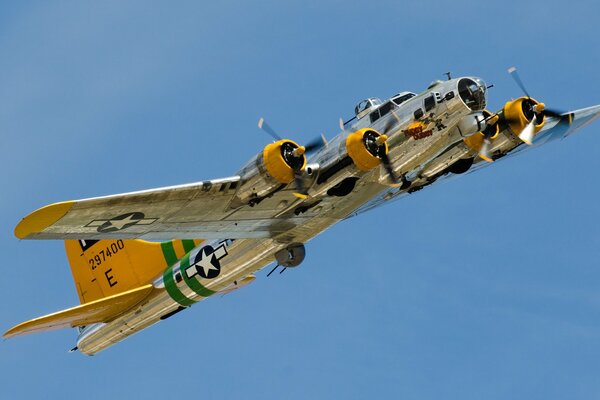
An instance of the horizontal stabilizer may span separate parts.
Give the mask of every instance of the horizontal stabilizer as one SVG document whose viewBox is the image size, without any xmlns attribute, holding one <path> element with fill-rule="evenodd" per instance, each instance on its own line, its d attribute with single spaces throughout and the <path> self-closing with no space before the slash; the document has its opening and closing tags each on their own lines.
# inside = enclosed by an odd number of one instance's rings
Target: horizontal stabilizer
<svg viewBox="0 0 600 400">
<path fill-rule="evenodd" d="M 57 329 L 71 327 L 83 326 L 95 323 L 105 322 L 109 321 L 144 300 L 154 289 L 152 285 L 147 285 L 115 295 L 107 297 L 64 310 L 30 320 L 17 325 L 2 335 L 6 338 Z"/>
</svg>

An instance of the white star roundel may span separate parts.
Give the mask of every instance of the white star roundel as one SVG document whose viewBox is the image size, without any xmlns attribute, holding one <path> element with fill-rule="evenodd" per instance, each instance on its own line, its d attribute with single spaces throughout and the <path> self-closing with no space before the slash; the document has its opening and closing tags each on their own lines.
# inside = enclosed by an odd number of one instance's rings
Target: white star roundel
<svg viewBox="0 0 600 400">
<path fill-rule="evenodd" d="M 146 218 L 143 212 L 131 212 L 108 219 L 104 219 L 94 220 L 87 224 L 88 227 L 97 227 L 97 231 L 101 233 L 108 233 L 122 230 L 134 225 L 148 225 L 154 223 L 158 218 Z"/>
<path fill-rule="evenodd" d="M 196 255 L 193 261 L 185 272 L 187 277 L 191 278 L 195 276 L 199 276 L 205 279 L 213 279 L 219 275 L 221 269 L 220 260 L 228 254 L 227 252 L 225 243 L 223 243 L 215 249 L 209 245 L 203 247 Z"/>
</svg>

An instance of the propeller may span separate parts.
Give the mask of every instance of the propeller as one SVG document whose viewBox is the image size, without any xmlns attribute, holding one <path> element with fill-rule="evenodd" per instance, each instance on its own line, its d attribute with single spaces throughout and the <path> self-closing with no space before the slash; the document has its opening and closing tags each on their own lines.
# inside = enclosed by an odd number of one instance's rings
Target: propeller
<svg viewBox="0 0 600 400">
<path fill-rule="evenodd" d="M 537 103 L 532 100 L 515 67 L 508 68 L 508 72 L 525 95 L 528 101 L 527 104 L 529 107 L 528 111 L 532 114 L 531 120 L 518 135 L 521 140 L 528 145 L 531 145 L 535 134 L 535 125 L 541 123 L 545 116 L 553 117 L 559 119 L 559 124 L 565 121 L 571 122 L 569 115 L 557 110 L 546 107 L 544 103 Z"/>
<path fill-rule="evenodd" d="M 490 151 L 492 144 L 492 138 L 498 132 L 498 128 L 497 123 L 499 119 L 498 114 L 491 114 L 485 118 L 486 127 L 482 132 L 484 136 L 482 145 L 479 151 L 478 156 L 485 161 L 490 163 L 494 161 L 491 157 Z"/>
<path fill-rule="evenodd" d="M 400 123 L 400 119 L 393 109 L 390 111 L 394 118 L 390 118 L 384 127 L 381 135 L 377 136 L 370 136 L 365 138 L 365 146 L 380 159 L 387 173 L 389 179 L 392 183 L 392 186 L 398 186 L 405 183 L 403 180 L 398 178 L 394 172 L 391 162 L 387 153 L 385 143 L 388 138 L 388 134 Z M 339 126 L 342 131 L 346 131 L 344 120 L 340 117 L 339 122 Z"/>
<path fill-rule="evenodd" d="M 387 173 L 389 178 L 393 185 L 397 185 L 402 184 L 402 183 L 395 174 L 393 168 L 393 167 L 388 156 L 388 155 L 385 150 L 385 146 L 380 146 L 379 149 L 381 149 L 378 156 L 381 160 L 384 167 Z"/>
<path fill-rule="evenodd" d="M 533 118 L 525 127 L 522 131 L 518 136 L 522 141 L 528 145 L 532 145 L 533 138 L 535 133 L 535 124 L 536 118 Z"/>
<path fill-rule="evenodd" d="M 301 199 L 305 199 L 308 197 L 308 193 L 304 185 L 303 174 L 304 158 L 305 154 L 309 154 L 316 151 L 325 146 L 327 142 L 323 134 L 319 137 L 311 141 L 304 146 L 292 147 L 292 144 L 286 148 L 282 148 L 284 158 L 288 164 L 292 169 L 294 173 L 294 179 L 296 190 L 298 190 L 292 194 Z M 281 136 L 261 117 L 258 122 L 258 127 L 266 132 L 277 141 L 283 140 Z"/>
<path fill-rule="evenodd" d="M 266 132 L 273 137 L 276 141 L 283 140 L 275 131 L 264 119 L 265 118 L 261 117 L 258 122 L 258 127 Z"/>
<path fill-rule="evenodd" d="M 392 183 L 392 185 L 398 185 L 402 183 L 397 177 L 394 172 L 393 167 L 389 158 L 387 150 L 386 141 L 388 140 L 388 136 L 384 133 L 380 135 L 376 136 L 367 132 L 364 139 L 365 145 L 368 149 L 372 149 L 371 152 L 377 156 L 381 161 L 383 166 L 387 173 L 389 179 Z M 384 128 L 384 132 L 389 131 L 388 127 Z"/>
<path fill-rule="evenodd" d="M 398 178 L 394 172 L 393 167 L 386 151 L 385 145 L 379 146 L 379 153 L 378 155 L 381 160 L 384 167 L 393 186 L 397 186 L 405 184 L 404 180 Z M 383 141 L 387 140 L 387 135 L 394 130 L 401 121 L 399 117 L 394 110 L 391 110 L 391 113 L 394 118 L 390 118 L 384 127 L 382 136 L 379 137 L 386 137 Z"/>
<path fill-rule="evenodd" d="M 401 122 L 399 117 L 394 110 L 391 110 L 390 112 L 394 118 L 390 118 L 384 127 L 383 132 L 384 135 L 387 135 L 394 130 L 395 127 Z"/>
</svg>

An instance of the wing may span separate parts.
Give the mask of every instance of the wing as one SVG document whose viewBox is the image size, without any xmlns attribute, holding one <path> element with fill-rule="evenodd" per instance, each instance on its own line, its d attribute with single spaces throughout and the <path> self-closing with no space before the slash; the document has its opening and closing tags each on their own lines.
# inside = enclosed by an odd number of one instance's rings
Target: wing
<svg viewBox="0 0 600 400">
<path fill-rule="evenodd" d="M 288 205 L 293 205 L 296 199 L 290 190 L 278 190 L 256 204 L 238 204 L 235 197 L 240 181 L 240 176 L 116 195 L 56 203 L 40 208 L 24 218 L 15 228 L 15 235 L 22 239 L 128 239 L 165 240 L 179 238 L 264 238 L 273 237 L 300 223 L 302 218 L 292 214 L 293 219 L 284 215 Z"/>
<path fill-rule="evenodd" d="M 560 119 L 549 117 L 547 122 L 540 132 L 538 132 L 533 141 L 533 145 L 529 146 L 522 144 L 509 149 L 500 157 L 511 156 L 515 155 L 532 148 L 540 146 L 549 142 L 564 138 L 571 135 L 585 127 L 600 117 L 600 105 L 574 111 L 568 113 L 569 118 Z M 454 174 L 448 173 L 434 180 L 416 188 L 407 190 L 389 189 L 386 190 L 362 206 L 355 212 L 349 216 L 354 216 L 401 198 L 432 184 L 441 182 L 459 176 Z M 491 164 L 480 159 L 476 158 L 473 166 L 469 169 L 468 173 L 472 173 Z"/>
</svg>

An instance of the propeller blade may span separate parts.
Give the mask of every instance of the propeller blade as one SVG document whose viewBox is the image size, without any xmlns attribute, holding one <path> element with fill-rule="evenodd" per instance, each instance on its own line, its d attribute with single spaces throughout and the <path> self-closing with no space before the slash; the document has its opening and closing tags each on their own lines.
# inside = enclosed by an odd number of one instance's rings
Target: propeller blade
<svg viewBox="0 0 600 400">
<path fill-rule="evenodd" d="M 323 136 L 320 137 L 315 139 L 310 142 L 304 146 L 305 150 L 306 153 L 310 153 L 315 151 L 325 146 L 326 143 Z"/>
<path fill-rule="evenodd" d="M 393 109 L 391 112 L 394 118 L 390 118 L 386 125 L 385 126 L 382 133 L 386 135 L 390 132 L 400 123 L 400 119 Z"/>
<path fill-rule="evenodd" d="M 395 185 L 399 183 L 398 179 L 395 174 L 392 167 L 391 163 L 387 154 L 383 150 L 380 155 L 381 160 L 384 167 L 387 172 L 388 176 L 388 177 L 392 182 Z"/>
<path fill-rule="evenodd" d="M 548 116 L 557 118 L 561 118 L 563 117 L 565 113 L 558 110 L 546 108 L 544 111 L 544 114 Z"/>
<path fill-rule="evenodd" d="M 258 122 L 258 127 L 266 132 L 273 137 L 276 141 L 283 140 L 267 122 L 261 117 Z"/>
<path fill-rule="evenodd" d="M 516 67 L 513 66 L 508 69 L 508 72 L 513 78 L 517 84 L 528 98 L 531 98 L 525 87 L 518 74 L 517 71 Z"/>
<path fill-rule="evenodd" d="M 345 130 L 344 121 L 341 117 L 339 120 L 339 126 L 341 131 L 344 131 Z"/>
<path fill-rule="evenodd" d="M 308 198 L 308 195 L 306 190 L 304 186 L 304 181 L 302 175 L 302 171 L 300 170 L 295 170 L 294 173 L 294 180 L 296 188 L 297 191 L 293 193 L 294 196 L 300 199 L 304 199 Z"/>
<path fill-rule="evenodd" d="M 533 118 L 518 136 L 520 139 L 528 145 L 531 145 L 535 132 L 535 118 Z"/>
<path fill-rule="evenodd" d="M 483 141 L 482 146 L 478 154 L 479 157 L 485 161 L 490 163 L 494 161 L 491 157 L 489 153 L 490 153 L 491 143 L 491 139 L 486 137 L 485 137 Z"/>
</svg>

